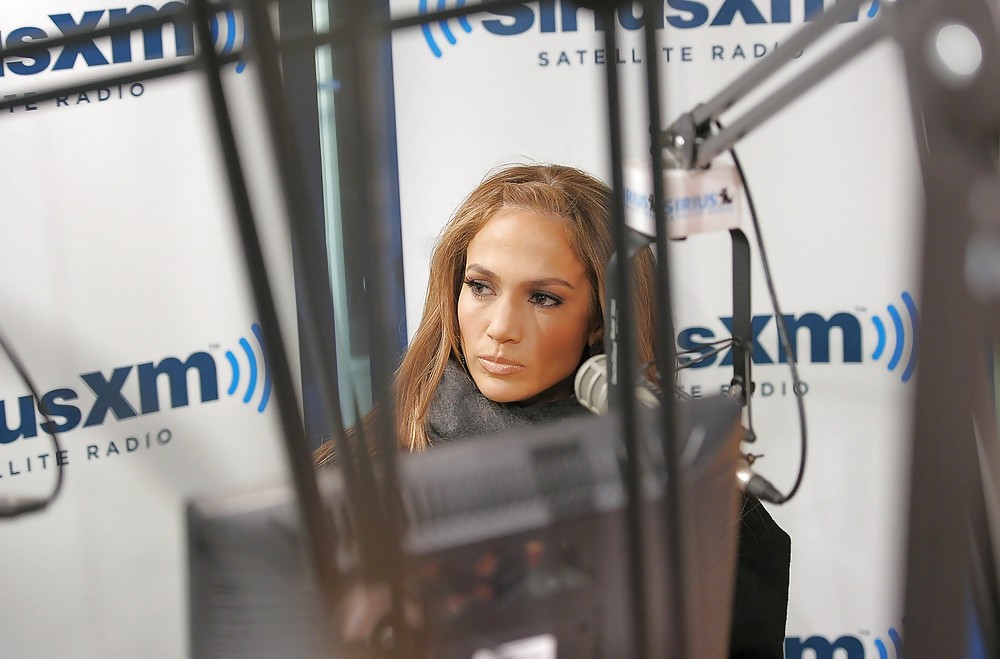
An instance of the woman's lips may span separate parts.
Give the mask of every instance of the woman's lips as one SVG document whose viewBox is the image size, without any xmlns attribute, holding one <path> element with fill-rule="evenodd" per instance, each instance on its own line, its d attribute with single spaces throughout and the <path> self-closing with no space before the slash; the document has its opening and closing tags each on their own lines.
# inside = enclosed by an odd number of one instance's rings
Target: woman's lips
<svg viewBox="0 0 1000 659">
<path fill-rule="evenodd" d="M 504 358 L 487 356 L 480 355 L 478 359 L 484 370 L 493 375 L 510 375 L 525 369 L 524 365 Z"/>
</svg>

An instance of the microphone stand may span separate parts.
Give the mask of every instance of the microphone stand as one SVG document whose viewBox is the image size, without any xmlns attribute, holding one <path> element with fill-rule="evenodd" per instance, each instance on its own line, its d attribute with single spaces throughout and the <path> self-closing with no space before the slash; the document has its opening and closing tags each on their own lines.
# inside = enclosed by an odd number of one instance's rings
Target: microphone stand
<svg viewBox="0 0 1000 659">
<path fill-rule="evenodd" d="M 882 3 L 880 15 L 841 44 L 738 118 L 716 133 L 711 134 L 711 123 L 745 97 L 816 41 L 859 11 L 862 0 L 839 0 L 835 5 L 798 31 L 778 48 L 709 100 L 681 115 L 662 135 L 667 155 L 683 169 L 691 170 L 707 167 L 715 158 L 728 150 L 749 133 L 884 37 L 891 35 L 896 7 Z"/>
</svg>

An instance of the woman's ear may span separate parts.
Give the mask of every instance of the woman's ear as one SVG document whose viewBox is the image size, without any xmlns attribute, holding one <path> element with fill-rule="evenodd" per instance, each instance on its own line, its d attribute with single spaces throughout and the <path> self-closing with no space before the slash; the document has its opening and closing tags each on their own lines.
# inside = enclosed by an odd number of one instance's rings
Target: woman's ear
<svg viewBox="0 0 1000 659">
<path fill-rule="evenodd" d="M 598 346 L 603 340 L 603 325 L 598 323 L 598 326 L 593 330 L 588 339 L 588 346 L 592 349 Z"/>
</svg>

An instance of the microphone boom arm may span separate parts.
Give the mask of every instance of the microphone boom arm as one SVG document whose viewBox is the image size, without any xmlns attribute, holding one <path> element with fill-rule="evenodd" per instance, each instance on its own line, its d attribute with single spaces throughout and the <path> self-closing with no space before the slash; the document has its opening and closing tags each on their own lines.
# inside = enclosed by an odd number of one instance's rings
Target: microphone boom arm
<svg viewBox="0 0 1000 659">
<path fill-rule="evenodd" d="M 711 134 L 711 122 L 745 97 L 786 64 L 797 57 L 805 47 L 812 44 L 848 17 L 857 13 L 862 0 L 840 0 L 830 9 L 798 31 L 778 49 L 755 65 L 708 101 L 683 114 L 663 132 L 666 156 L 681 168 L 690 170 L 706 167 L 718 156 L 731 148 L 745 136 L 884 37 L 890 35 L 895 7 L 884 3 L 881 7 L 882 14 L 744 114 L 716 133 Z"/>
</svg>

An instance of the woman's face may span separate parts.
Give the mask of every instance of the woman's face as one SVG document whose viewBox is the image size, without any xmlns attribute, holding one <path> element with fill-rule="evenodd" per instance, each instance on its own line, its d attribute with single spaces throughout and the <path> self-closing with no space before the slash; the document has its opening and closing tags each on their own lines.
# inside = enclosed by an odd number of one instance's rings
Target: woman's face
<svg viewBox="0 0 1000 659">
<path fill-rule="evenodd" d="M 465 282 L 458 299 L 458 315 L 462 347 L 469 370 L 479 390 L 488 398 L 497 402 L 544 402 L 559 399 L 572 392 L 573 378 L 585 346 L 597 338 L 599 332 L 591 311 L 592 290 L 587 271 L 572 248 L 569 239 L 569 220 L 509 209 L 491 218 L 469 244 L 466 255 Z"/>
</svg>

